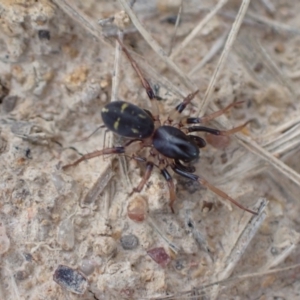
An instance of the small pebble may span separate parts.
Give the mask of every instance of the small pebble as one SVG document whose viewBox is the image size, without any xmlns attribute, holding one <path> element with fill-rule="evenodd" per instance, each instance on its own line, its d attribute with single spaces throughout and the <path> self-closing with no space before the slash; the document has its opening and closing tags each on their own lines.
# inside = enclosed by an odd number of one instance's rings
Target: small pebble
<svg viewBox="0 0 300 300">
<path fill-rule="evenodd" d="M 157 247 L 159 248 L 154 248 L 150 250 L 147 251 L 147 254 L 157 263 L 164 268 L 165 267 L 169 264 L 171 260 L 170 257 L 165 251 L 163 247 Z"/>
<path fill-rule="evenodd" d="M 279 54 L 282 53 L 284 53 L 285 49 L 285 47 L 283 43 L 277 43 L 274 48 L 275 52 Z"/>
<path fill-rule="evenodd" d="M 94 272 L 95 268 L 95 266 L 91 260 L 87 259 L 83 259 L 80 266 L 80 271 L 82 271 L 86 276 L 90 275 Z"/>
<path fill-rule="evenodd" d="M 86 278 L 76 270 L 73 269 L 67 266 L 61 265 L 59 265 L 55 272 L 53 276 L 53 280 L 59 285 L 67 290 L 76 294 L 81 294 L 81 295 L 85 293 L 88 284 Z"/>
<path fill-rule="evenodd" d="M 74 227 L 72 221 L 73 220 L 67 219 L 61 222 L 58 228 L 57 239 L 57 241 L 61 246 L 64 250 L 71 250 L 74 246 L 75 240 L 75 236 Z"/>
<path fill-rule="evenodd" d="M 122 239 L 120 239 L 123 249 L 127 250 L 131 250 L 135 249 L 138 245 L 139 243 L 138 239 L 135 235 L 131 234 L 130 235 L 126 235 L 120 238 Z"/>
<path fill-rule="evenodd" d="M 50 32 L 47 30 L 39 30 L 38 32 L 38 36 L 40 40 L 47 39 L 45 40 L 50 40 Z"/>
<path fill-rule="evenodd" d="M 132 220 L 136 222 L 141 222 L 145 220 L 147 211 L 147 204 L 145 200 L 145 199 L 138 195 L 131 200 L 128 205 L 127 210 L 128 217 Z"/>
<path fill-rule="evenodd" d="M 3 98 L 2 103 L 2 111 L 5 113 L 10 113 L 15 107 L 16 103 L 18 99 L 18 97 L 16 96 L 7 96 Z"/>
</svg>

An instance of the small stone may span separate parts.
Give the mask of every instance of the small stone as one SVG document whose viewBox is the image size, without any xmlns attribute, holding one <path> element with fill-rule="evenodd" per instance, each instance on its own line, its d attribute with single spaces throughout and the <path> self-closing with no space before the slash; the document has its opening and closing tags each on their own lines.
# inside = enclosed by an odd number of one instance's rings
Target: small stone
<svg viewBox="0 0 300 300">
<path fill-rule="evenodd" d="M 259 62 L 254 66 L 254 71 L 258 73 L 259 73 L 263 70 L 264 66 L 263 63 Z"/>
<path fill-rule="evenodd" d="M 18 99 L 18 97 L 16 96 L 7 96 L 3 98 L 2 103 L 2 109 L 4 113 L 10 113 L 15 107 L 16 103 Z"/>
<path fill-rule="evenodd" d="M 120 239 L 123 249 L 127 250 L 131 250 L 135 249 L 138 245 L 139 243 L 138 239 L 135 235 L 131 234 L 130 235 L 126 235 L 120 238 L 122 239 Z"/>
<path fill-rule="evenodd" d="M 173 266 L 174 264 L 174 268 L 178 271 L 182 271 L 182 270 L 187 268 L 187 261 L 183 259 L 177 259 L 176 261 L 175 259 Z"/>
<path fill-rule="evenodd" d="M 274 48 L 275 52 L 279 54 L 284 52 L 285 51 L 285 47 L 284 44 L 279 42 L 279 43 L 276 44 Z"/>
<path fill-rule="evenodd" d="M 145 220 L 147 211 L 147 204 L 144 198 L 138 195 L 139 196 L 134 197 L 129 203 L 127 207 L 127 211 L 128 217 L 132 220 L 136 222 L 141 222 Z"/>
<path fill-rule="evenodd" d="M 66 86 L 70 91 L 74 92 L 80 88 L 82 88 L 83 84 L 87 81 L 89 70 L 87 66 L 81 65 L 83 66 L 78 66 L 73 72 L 68 74 L 65 78 L 64 82 Z"/>
<path fill-rule="evenodd" d="M 22 281 L 23 280 L 27 278 L 28 276 L 28 275 L 24 270 L 20 270 L 16 272 L 14 276 L 16 280 Z"/>
<path fill-rule="evenodd" d="M 78 271 L 71 268 L 67 266 L 61 265 L 59 265 L 55 272 L 53 276 L 53 280 L 59 285 L 67 290 L 76 294 L 81 294 L 81 295 L 85 293 L 88 284 L 86 278 L 80 273 Z"/>
<path fill-rule="evenodd" d="M 66 219 L 61 222 L 58 228 L 57 238 L 57 242 L 59 243 L 64 250 L 70 250 L 74 247 L 75 239 L 74 227 L 72 222 L 70 219 Z"/>
<path fill-rule="evenodd" d="M 80 271 L 86 275 L 90 275 L 94 272 L 95 268 L 95 267 L 94 263 L 90 260 L 86 259 L 83 259 L 80 266 Z"/>
<path fill-rule="evenodd" d="M 38 32 L 38 36 L 40 40 L 47 39 L 45 40 L 50 40 L 50 32 L 47 30 L 39 30 Z"/>
<path fill-rule="evenodd" d="M 168 12 L 168 13 L 172 12 L 176 12 L 177 13 L 179 8 L 181 4 L 181 1 L 179 0 L 159 0 L 156 2 L 157 8 L 160 12 L 164 12 L 164 13 Z"/>
<path fill-rule="evenodd" d="M 119 28 L 123 30 L 124 29 L 130 25 L 131 21 L 129 17 L 125 11 L 120 11 L 114 15 L 114 24 Z"/>
<path fill-rule="evenodd" d="M 170 257 L 165 251 L 163 247 L 157 247 L 159 248 L 154 248 L 150 250 L 147 251 L 147 254 L 157 263 L 164 268 L 165 267 L 169 264 L 171 260 Z"/>
</svg>

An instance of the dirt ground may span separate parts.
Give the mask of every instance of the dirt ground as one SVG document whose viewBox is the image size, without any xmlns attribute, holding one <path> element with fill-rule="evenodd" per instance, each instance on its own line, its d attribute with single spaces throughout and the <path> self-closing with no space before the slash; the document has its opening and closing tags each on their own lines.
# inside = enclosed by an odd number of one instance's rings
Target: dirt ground
<svg viewBox="0 0 300 300">
<path fill-rule="evenodd" d="M 0 142 L 0 300 L 21 299 L 39 300 L 68 299 L 300 299 L 300 249 L 299 197 L 300 189 L 300 101 L 300 2 L 292 0 L 251 0 L 247 10 L 248 1 L 194 1 L 154 1 L 0 0 Z M 259 213 L 254 215 L 239 208 L 194 181 L 188 180 L 170 171 L 177 191 L 173 214 L 170 209 L 168 185 L 156 167 L 141 193 L 130 193 L 139 183 L 145 171 L 145 163 L 114 155 L 89 160 L 63 171 L 62 166 L 72 162 L 84 154 L 114 145 L 122 145 L 125 140 L 97 127 L 103 124 L 100 113 L 103 106 L 111 101 L 122 99 L 151 111 L 152 107 L 137 75 L 116 41 L 117 35 L 123 41 L 157 96 L 161 121 L 189 94 L 199 89 L 198 94 L 182 115 L 195 117 L 209 114 L 237 101 L 242 101 L 220 117 L 204 125 L 224 130 L 248 123 L 240 132 L 229 137 L 220 137 L 199 133 L 208 143 L 201 151 L 199 160 L 194 163 L 196 173 L 246 207 Z M 132 216 L 131 211 L 139 213 L 140 222 Z M 236 19 L 240 9 L 241 27 Z M 158 258 L 153 256 L 160 249 Z"/>
</svg>

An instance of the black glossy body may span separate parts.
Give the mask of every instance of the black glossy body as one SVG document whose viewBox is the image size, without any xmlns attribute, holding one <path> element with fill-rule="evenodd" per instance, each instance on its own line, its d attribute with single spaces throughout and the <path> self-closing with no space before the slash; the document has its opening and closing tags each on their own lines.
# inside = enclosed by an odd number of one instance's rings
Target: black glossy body
<svg viewBox="0 0 300 300">
<path fill-rule="evenodd" d="M 179 129 L 175 127 L 169 126 L 160 126 L 155 132 L 153 136 L 153 145 L 160 153 L 169 158 L 181 160 L 185 162 L 189 162 L 199 157 L 199 147 L 192 138 L 185 134 Z"/>
<path fill-rule="evenodd" d="M 196 139 L 203 139 L 193 136 L 188 136 L 179 129 L 171 126 L 160 126 L 154 133 L 154 123 L 150 112 L 144 110 L 133 104 L 123 101 L 116 101 L 108 103 L 102 110 L 101 113 L 104 124 L 110 130 L 121 136 L 136 139 L 144 139 L 150 137 L 153 133 L 153 147 L 165 156 L 172 159 L 181 160 L 185 162 L 189 162 L 199 157 L 199 147 L 204 146 L 205 145 L 200 145 L 201 141 Z"/>
<path fill-rule="evenodd" d="M 121 136 L 131 138 L 139 139 L 143 139 L 151 136 L 154 130 L 154 123 L 150 114 L 146 111 L 133 104 L 123 101 L 114 101 L 104 106 L 101 112 L 102 118 L 104 123 L 108 129 Z"/>
</svg>

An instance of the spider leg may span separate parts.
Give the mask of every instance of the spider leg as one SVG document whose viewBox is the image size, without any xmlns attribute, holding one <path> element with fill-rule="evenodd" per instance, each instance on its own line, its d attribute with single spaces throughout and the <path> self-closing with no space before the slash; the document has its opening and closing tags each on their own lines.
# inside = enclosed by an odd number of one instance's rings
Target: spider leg
<svg viewBox="0 0 300 300">
<path fill-rule="evenodd" d="M 185 117 L 181 119 L 180 124 L 182 126 L 186 125 L 187 124 L 193 124 L 206 123 L 220 116 L 233 107 L 239 105 L 243 103 L 245 101 L 239 101 L 230 104 L 224 108 L 210 114 L 206 116 L 200 117 Z"/>
<path fill-rule="evenodd" d="M 172 178 L 170 174 L 167 170 L 168 169 L 165 168 L 161 169 L 161 173 L 167 182 L 169 190 L 170 200 L 169 205 L 171 209 L 172 213 L 174 213 L 173 204 L 175 202 L 176 196 L 174 183 Z"/>
<path fill-rule="evenodd" d="M 188 135 L 188 137 L 196 143 L 199 148 L 204 148 L 206 145 L 206 141 L 202 138 L 198 136 L 194 135 Z"/>
<path fill-rule="evenodd" d="M 177 168 L 182 170 L 183 171 L 190 173 L 194 173 L 196 170 L 197 169 L 193 166 L 189 166 L 183 165 L 180 161 L 180 160 L 175 159 L 174 162 L 174 164 Z"/>
<path fill-rule="evenodd" d="M 173 180 L 171 176 L 165 167 L 162 168 L 150 161 L 148 161 L 144 158 L 136 156 L 133 156 L 132 158 L 139 161 L 143 161 L 143 162 L 147 161 L 146 170 L 143 177 L 138 186 L 139 187 L 134 188 L 130 195 L 131 195 L 135 192 L 141 192 L 146 182 L 147 182 L 151 175 L 154 166 L 155 166 L 160 169 L 162 175 L 165 179 L 166 180 L 168 185 L 169 193 L 170 200 L 169 205 L 171 209 L 172 213 L 174 213 L 173 204 L 176 198 L 175 188 Z"/>
<path fill-rule="evenodd" d="M 237 132 L 242 130 L 249 122 L 249 121 L 244 124 L 236 127 L 229 130 L 224 131 L 208 127 L 202 126 L 193 126 L 186 129 L 189 132 L 206 132 L 215 135 L 224 136 L 228 136 L 233 134 Z"/>
<path fill-rule="evenodd" d="M 206 187 L 216 194 L 225 199 L 229 201 L 241 209 L 255 215 L 258 215 L 258 213 L 245 207 L 232 198 L 227 194 L 221 190 L 216 187 L 212 185 L 206 180 L 203 178 L 199 176 L 185 171 L 179 168 L 175 165 L 171 166 L 174 172 L 186 178 L 190 179 L 194 181 L 197 181 L 202 185 Z"/>
<path fill-rule="evenodd" d="M 143 143 L 139 140 L 132 140 L 123 146 L 115 147 L 111 148 L 107 148 L 100 150 L 95 151 L 84 155 L 82 157 L 70 164 L 65 165 L 61 168 L 64 170 L 77 165 L 82 162 L 82 161 L 91 159 L 99 156 L 113 154 L 123 154 L 123 153 L 127 154 L 131 154 L 138 151 L 144 147 Z"/>
<path fill-rule="evenodd" d="M 159 111 L 157 103 L 155 100 L 157 99 L 155 94 L 152 88 L 149 83 L 144 76 L 139 67 L 137 63 L 133 58 L 123 43 L 118 37 L 117 40 L 119 43 L 123 51 L 127 57 L 131 64 L 133 68 L 137 74 L 140 79 L 143 86 L 148 96 L 151 101 L 153 113 L 155 120 L 159 120 Z"/>
<path fill-rule="evenodd" d="M 199 91 L 200 90 L 196 90 L 196 91 L 192 93 L 185 97 L 181 103 L 174 108 L 169 114 L 168 119 L 167 119 L 169 124 L 170 124 L 180 116 L 180 115 L 186 107 L 193 99 Z"/>
<path fill-rule="evenodd" d="M 133 189 L 133 191 L 129 194 L 131 195 L 136 192 L 141 192 L 144 186 L 149 179 L 151 175 L 154 166 L 153 162 L 148 161 L 146 165 L 146 170 L 141 181 L 140 182 L 138 186 Z M 140 159 L 138 159 L 134 157 L 134 159 L 138 160 Z"/>
</svg>

